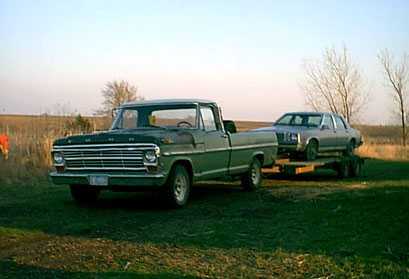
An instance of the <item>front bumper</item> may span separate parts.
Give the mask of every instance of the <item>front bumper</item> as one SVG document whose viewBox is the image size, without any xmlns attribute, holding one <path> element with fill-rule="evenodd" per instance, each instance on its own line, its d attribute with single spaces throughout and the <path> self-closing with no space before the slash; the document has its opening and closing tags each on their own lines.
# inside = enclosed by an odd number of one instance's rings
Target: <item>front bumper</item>
<svg viewBox="0 0 409 279">
<path fill-rule="evenodd" d="M 304 145 L 300 143 L 290 144 L 280 144 L 279 142 L 278 149 L 278 153 L 282 153 L 280 154 L 287 153 L 302 152 L 305 150 L 305 146 Z"/>
<path fill-rule="evenodd" d="M 138 188 L 139 187 L 159 187 L 164 185 L 166 181 L 166 175 L 162 173 L 154 174 L 111 174 L 101 173 L 101 175 L 108 176 L 108 187 L 116 188 L 114 186 L 126 186 Z M 56 172 L 51 172 L 49 175 L 53 183 L 59 185 L 63 184 L 76 185 L 90 185 L 89 177 L 97 173 L 78 173 Z"/>
</svg>

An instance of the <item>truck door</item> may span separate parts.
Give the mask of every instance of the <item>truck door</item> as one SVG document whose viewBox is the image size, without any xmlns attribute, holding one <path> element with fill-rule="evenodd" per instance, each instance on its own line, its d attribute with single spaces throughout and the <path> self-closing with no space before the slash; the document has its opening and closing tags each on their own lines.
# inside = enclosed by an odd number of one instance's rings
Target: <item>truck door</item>
<svg viewBox="0 0 409 279">
<path fill-rule="evenodd" d="M 335 126 L 332 117 L 328 114 L 324 114 L 323 119 L 321 126 L 320 137 L 319 135 L 320 141 L 320 150 L 324 151 L 336 147 L 337 143 L 337 139 L 336 135 Z"/>
<path fill-rule="evenodd" d="M 201 168 L 201 176 L 206 178 L 219 177 L 227 173 L 228 169 L 230 150 L 229 138 L 222 128 L 222 124 L 217 121 L 215 110 L 216 108 L 212 106 L 201 106 L 200 110 L 202 125 L 204 132 L 205 152 L 202 157 Z"/>
</svg>

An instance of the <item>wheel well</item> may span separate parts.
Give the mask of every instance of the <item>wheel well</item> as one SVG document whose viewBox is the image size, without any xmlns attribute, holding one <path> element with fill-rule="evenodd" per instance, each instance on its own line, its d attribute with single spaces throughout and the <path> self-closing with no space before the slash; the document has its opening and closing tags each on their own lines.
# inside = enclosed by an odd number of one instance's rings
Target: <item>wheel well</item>
<svg viewBox="0 0 409 279">
<path fill-rule="evenodd" d="M 180 165 L 184 166 L 188 173 L 190 178 L 191 182 L 193 181 L 193 168 L 191 162 L 187 160 L 178 160 L 174 162 L 172 166 L 172 170 L 174 169 L 176 165 Z"/>
<path fill-rule="evenodd" d="M 319 146 L 319 142 L 317 138 L 310 138 L 308 142 L 308 144 L 313 141 L 315 141 L 317 145 L 318 148 Z"/>
<path fill-rule="evenodd" d="M 253 157 L 257 159 L 260 161 L 261 165 L 263 165 L 264 159 L 264 155 L 262 154 L 258 154 Z"/>
</svg>

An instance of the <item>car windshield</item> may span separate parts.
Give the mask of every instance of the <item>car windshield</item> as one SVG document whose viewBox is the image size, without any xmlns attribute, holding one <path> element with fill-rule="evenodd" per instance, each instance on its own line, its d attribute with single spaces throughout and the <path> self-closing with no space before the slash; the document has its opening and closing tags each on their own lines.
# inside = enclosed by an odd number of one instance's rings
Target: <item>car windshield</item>
<svg viewBox="0 0 409 279">
<path fill-rule="evenodd" d="M 317 127 L 321 124 L 322 115 L 316 114 L 286 114 L 280 118 L 274 125 L 298 126 L 313 127 Z"/>
<path fill-rule="evenodd" d="M 197 128 L 197 123 L 196 119 L 197 115 L 197 109 L 195 105 L 173 106 L 140 106 L 123 108 L 119 110 L 115 118 L 111 127 L 112 130 L 117 129 L 126 129 L 161 128 L 167 129 L 168 128 Z"/>
</svg>

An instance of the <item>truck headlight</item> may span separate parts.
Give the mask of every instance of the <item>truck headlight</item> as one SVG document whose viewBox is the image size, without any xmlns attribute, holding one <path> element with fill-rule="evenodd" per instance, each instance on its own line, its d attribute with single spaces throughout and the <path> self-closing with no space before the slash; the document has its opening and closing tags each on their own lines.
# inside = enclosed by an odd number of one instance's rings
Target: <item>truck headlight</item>
<svg viewBox="0 0 409 279">
<path fill-rule="evenodd" d="M 53 153 L 53 158 L 55 165 L 63 165 L 65 161 L 62 153 L 60 152 L 57 152 Z"/>
<path fill-rule="evenodd" d="M 160 149 L 159 147 L 155 147 L 155 149 L 151 150 L 149 150 L 145 151 L 144 156 L 144 161 L 145 165 L 157 165 L 159 156 L 160 156 Z"/>
<path fill-rule="evenodd" d="M 156 154 L 154 150 L 148 150 L 150 151 L 146 151 L 144 155 L 144 160 L 149 163 L 154 163 L 157 159 L 157 158 Z"/>
</svg>

